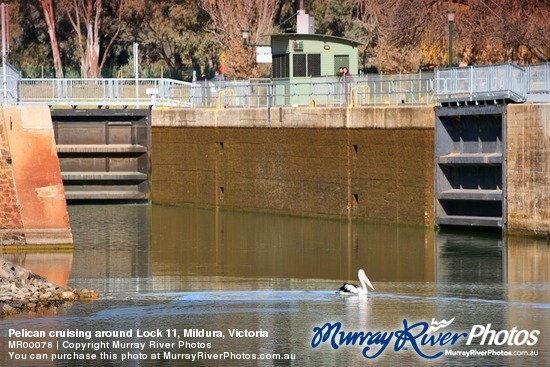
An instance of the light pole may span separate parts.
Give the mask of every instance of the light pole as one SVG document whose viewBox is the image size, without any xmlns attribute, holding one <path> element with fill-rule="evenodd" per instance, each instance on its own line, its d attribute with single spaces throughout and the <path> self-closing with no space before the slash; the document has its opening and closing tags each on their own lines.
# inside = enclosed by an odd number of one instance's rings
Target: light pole
<svg viewBox="0 0 550 367">
<path fill-rule="evenodd" d="M 244 46 L 259 47 L 271 47 L 271 45 L 269 44 L 265 44 L 249 43 L 248 38 L 249 40 L 250 32 L 249 30 L 241 30 L 242 40 L 243 38 L 243 44 Z"/>
<path fill-rule="evenodd" d="M 243 45 L 248 45 L 249 30 L 242 30 L 241 32 L 243 41 Z"/>
<path fill-rule="evenodd" d="M 451 10 L 450 9 L 447 13 L 447 17 L 449 25 L 449 54 L 448 59 L 449 67 L 453 67 L 453 52 L 452 48 L 453 40 L 453 25 L 455 18 L 455 12 Z"/>
<path fill-rule="evenodd" d="M 139 65 L 138 48 L 139 46 L 137 42 L 133 42 L 133 47 L 134 67 L 135 81 L 136 103 L 136 108 L 140 109 L 139 108 Z"/>
<path fill-rule="evenodd" d="M 1 52 L 2 56 L 2 105 L 6 106 L 8 101 L 7 84 L 7 61 L 6 59 L 9 51 L 8 42 L 8 25 L 9 19 L 7 13 L 8 6 L 4 2 L 0 6 L 1 17 L 2 37 L 2 48 Z"/>
</svg>

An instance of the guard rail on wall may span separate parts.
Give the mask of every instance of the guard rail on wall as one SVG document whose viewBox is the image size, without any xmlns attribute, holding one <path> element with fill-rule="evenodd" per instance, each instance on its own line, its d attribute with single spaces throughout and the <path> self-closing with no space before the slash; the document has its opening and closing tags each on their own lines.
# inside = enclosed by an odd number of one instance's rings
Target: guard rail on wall
<svg viewBox="0 0 550 367">
<path fill-rule="evenodd" d="M 191 96 L 191 83 L 182 82 L 170 79 L 116 79 L 103 78 L 93 79 L 62 79 L 53 78 L 49 79 L 19 79 L 19 104 L 40 104 L 70 106 L 87 105 L 110 106 L 134 106 L 163 105 L 189 107 L 189 100 Z"/>
<path fill-rule="evenodd" d="M 526 100 L 527 89 L 526 84 L 525 69 L 519 66 L 507 62 L 506 64 L 475 66 L 452 68 L 436 69 L 435 86 L 436 101 L 441 102 L 466 101 L 492 100 L 509 99 L 518 102 L 522 102 Z"/>
<path fill-rule="evenodd" d="M 369 80 L 363 78 L 352 82 L 348 81 L 317 81 L 294 83 L 280 80 L 267 83 L 209 82 L 198 83 L 194 85 L 190 103 L 192 107 L 210 107 L 214 106 L 233 107 L 272 107 L 313 105 L 318 106 L 346 106 L 350 105 L 359 106 L 375 105 L 428 104 L 433 103 L 433 90 L 431 86 L 431 79 Z M 218 93 L 227 89 L 231 90 L 231 105 L 218 99 L 225 95 Z M 357 89 L 353 97 L 351 94 L 353 89 Z"/>
<path fill-rule="evenodd" d="M 534 64 L 525 66 L 526 71 L 527 75 L 527 94 L 537 94 L 550 95 L 550 63 L 548 62 L 546 63 Z"/>
<path fill-rule="evenodd" d="M 45 104 L 53 106 L 134 106 L 138 107 L 161 106 L 193 108 L 219 108 L 301 106 L 307 105 L 330 106 L 421 105 L 459 101 L 474 101 L 495 99 L 508 99 L 518 102 L 529 100 L 550 101 L 550 63 L 521 66 L 506 64 L 437 69 L 434 76 L 429 73 L 407 74 L 362 74 L 351 81 L 331 77 L 311 78 L 307 81 L 293 82 L 286 80 L 253 79 L 245 80 L 186 82 L 170 79 L 18 79 L 15 97 L 7 104 Z"/>
<path fill-rule="evenodd" d="M 361 92 L 361 97 L 355 105 L 377 105 L 428 104 L 433 103 L 432 78 L 403 77 L 399 74 L 399 79 L 388 76 L 370 77 L 359 77 L 353 81 L 343 81 L 336 78 L 313 78 L 308 82 L 300 82 L 292 83 L 287 80 L 276 80 L 272 81 L 258 80 L 205 81 L 191 83 L 168 79 L 54 79 L 20 79 L 18 86 L 18 104 L 43 104 L 61 106 L 80 106 L 84 105 L 111 106 L 163 106 L 196 108 L 267 107 L 303 105 L 334 106 L 348 106 L 350 102 L 350 90 L 356 86 L 361 86 L 362 91 L 369 90 L 368 97 Z"/>
<path fill-rule="evenodd" d="M 17 89 L 19 77 L 18 71 L 11 64 L 7 63 L 5 72 L 3 68 L 4 67 L 0 66 L 0 82 L 2 86 L 2 91 L 0 92 L 1 96 L 2 104 L 12 105 L 17 102 Z"/>
</svg>

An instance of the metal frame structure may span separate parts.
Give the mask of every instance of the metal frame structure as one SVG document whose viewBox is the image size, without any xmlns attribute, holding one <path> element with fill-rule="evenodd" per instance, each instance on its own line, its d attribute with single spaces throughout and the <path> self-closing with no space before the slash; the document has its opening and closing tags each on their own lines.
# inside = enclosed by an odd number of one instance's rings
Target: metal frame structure
<svg viewBox="0 0 550 367">
<path fill-rule="evenodd" d="M 527 98 L 527 91 L 525 69 L 512 63 L 506 63 L 505 64 L 474 66 L 454 68 L 437 69 L 435 78 L 434 91 L 436 95 L 436 101 L 442 103 L 446 102 L 465 101 L 500 100 L 507 99 L 517 102 L 524 102 Z"/>
<path fill-rule="evenodd" d="M 550 102 L 550 62 L 545 63 L 526 65 L 527 83 L 527 101 Z"/>
<path fill-rule="evenodd" d="M 362 77 L 352 82 L 342 81 L 334 77 L 312 78 L 310 82 L 291 83 L 286 80 L 245 80 L 184 82 L 171 79 L 106 79 L 20 79 L 18 83 L 18 104 L 45 104 L 53 106 L 79 106 L 86 105 L 131 107 L 136 106 L 161 106 L 194 108 L 265 107 L 301 105 L 334 106 L 350 106 L 351 90 L 357 86 L 363 86 L 353 97 L 356 101 L 353 105 L 368 105 L 433 104 L 432 78 L 418 77 L 407 76 L 374 78 Z"/>
<path fill-rule="evenodd" d="M 312 78 L 306 82 L 291 82 L 287 79 L 258 79 L 217 81 L 211 80 L 192 83 L 162 78 L 139 79 L 135 78 L 120 79 L 116 78 L 82 79 L 25 79 L 19 78 L 16 71 L 11 70 L 8 76 L 9 92 L 8 104 L 43 104 L 54 106 L 138 107 L 231 108 L 277 107 L 290 106 L 379 106 L 422 105 L 500 100 L 509 100 L 514 102 L 535 101 L 550 102 L 550 62 L 523 66 L 507 63 L 501 64 L 438 69 L 434 73 L 398 74 L 361 74 L 351 81 L 332 76 Z"/>
</svg>

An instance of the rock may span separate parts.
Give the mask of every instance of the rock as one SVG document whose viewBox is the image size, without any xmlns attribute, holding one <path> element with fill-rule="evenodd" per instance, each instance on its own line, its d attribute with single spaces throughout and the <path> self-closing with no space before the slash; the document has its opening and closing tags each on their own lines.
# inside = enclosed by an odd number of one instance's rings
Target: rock
<svg viewBox="0 0 550 367">
<path fill-rule="evenodd" d="M 2 307 L 2 313 L 6 315 L 12 315 L 18 312 L 11 306 L 7 304 L 4 304 Z"/>
<path fill-rule="evenodd" d="M 55 313 L 58 306 L 68 301 L 81 300 L 90 300 L 99 298 L 99 294 L 92 290 L 84 289 L 80 291 L 73 289 L 64 289 L 47 281 L 46 279 L 21 267 L 0 259 L 0 317 L 8 315 L 12 315 L 25 310 L 30 314 L 34 314 L 48 308 Z"/>
<path fill-rule="evenodd" d="M 75 298 L 75 294 L 71 291 L 65 291 L 61 293 L 63 299 L 68 300 L 74 300 Z"/>
<path fill-rule="evenodd" d="M 44 293 L 39 296 L 39 300 L 41 301 L 46 300 L 50 298 L 52 294 L 50 291 L 48 291 Z"/>
<path fill-rule="evenodd" d="M 76 296 L 75 298 L 79 300 L 90 300 L 99 298 L 99 294 L 92 290 L 84 289 L 83 290 L 74 292 Z"/>
</svg>

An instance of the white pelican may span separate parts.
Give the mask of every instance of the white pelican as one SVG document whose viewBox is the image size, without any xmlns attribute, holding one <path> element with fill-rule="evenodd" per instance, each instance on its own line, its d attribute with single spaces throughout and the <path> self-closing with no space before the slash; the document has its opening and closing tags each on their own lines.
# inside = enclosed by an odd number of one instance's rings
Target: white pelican
<svg viewBox="0 0 550 367">
<path fill-rule="evenodd" d="M 358 273 L 358 277 L 361 284 L 361 286 L 353 285 L 355 284 L 345 283 L 339 288 L 340 294 L 349 295 L 364 295 L 368 294 L 367 285 L 374 291 L 374 288 L 369 280 L 366 275 L 364 269 L 359 269 Z"/>
</svg>

